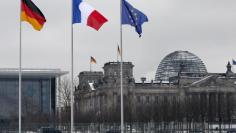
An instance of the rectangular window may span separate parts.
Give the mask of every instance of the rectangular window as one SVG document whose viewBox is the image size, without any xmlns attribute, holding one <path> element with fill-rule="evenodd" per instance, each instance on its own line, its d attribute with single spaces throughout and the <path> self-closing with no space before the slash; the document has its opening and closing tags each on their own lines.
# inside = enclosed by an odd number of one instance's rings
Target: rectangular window
<svg viewBox="0 0 236 133">
<path fill-rule="evenodd" d="M 50 81 L 48 80 L 43 80 L 42 83 L 42 89 L 41 87 L 42 91 L 42 100 L 41 98 L 42 102 L 42 111 L 46 113 L 47 111 L 47 113 L 50 112 Z"/>
<path fill-rule="evenodd" d="M 155 96 L 155 103 L 158 104 L 158 96 Z"/>
<path fill-rule="evenodd" d="M 120 103 L 120 96 L 118 96 L 118 100 L 117 98 L 118 103 Z"/>
<path fill-rule="evenodd" d="M 141 101 L 141 100 L 140 96 L 137 96 L 137 102 L 140 103 Z"/>
<path fill-rule="evenodd" d="M 146 102 L 149 103 L 150 101 L 150 97 L 148 96 L 146 96 Z"/>
</svg>

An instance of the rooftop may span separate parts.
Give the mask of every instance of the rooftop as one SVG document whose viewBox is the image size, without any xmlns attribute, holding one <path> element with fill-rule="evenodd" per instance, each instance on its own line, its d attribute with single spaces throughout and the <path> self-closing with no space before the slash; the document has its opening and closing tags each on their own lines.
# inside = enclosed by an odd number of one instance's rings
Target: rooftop
<svg viewBox="0 0 236 133">
<path fill-rule="evenodd" d="M 22 77 L 43 77 L 41 78 L 50 77 L 56 77 L 61 76 L 67 74 L 69 73 L 66 71 L 62 71 L 59 69 L 44 69 L 38 68 L 40 69 L 27 68 L 23 68 L 22 71 Z M 0 77 L 17 77 L 19 74 L 19 69 L 17 68 L 0 68 Z"/>
</svg>

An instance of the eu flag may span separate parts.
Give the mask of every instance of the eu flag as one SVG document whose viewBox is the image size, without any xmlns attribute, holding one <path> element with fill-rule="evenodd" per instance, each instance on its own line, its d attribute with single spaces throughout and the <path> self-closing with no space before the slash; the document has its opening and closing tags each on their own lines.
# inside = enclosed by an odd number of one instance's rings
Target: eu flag
<svg viewBox="0 0 236 133">
<path fill-rule="evenodd" d="M 140 11 L 135 8 L 125 0 L 122 0 L 122 24 L 128 24 L 135 27 L 136 32 L 140 35 L 138 36 L 141 37 L 142 29 L 142 25 L 143 23 L 148 21 L 148 19 L 146 15 Z"/>
<path fill-rule="evenodd" d="M 236 62 L 233 58 L 232 60 L 232 64 L 235 65 L 236 65 Z"/>
</svg>

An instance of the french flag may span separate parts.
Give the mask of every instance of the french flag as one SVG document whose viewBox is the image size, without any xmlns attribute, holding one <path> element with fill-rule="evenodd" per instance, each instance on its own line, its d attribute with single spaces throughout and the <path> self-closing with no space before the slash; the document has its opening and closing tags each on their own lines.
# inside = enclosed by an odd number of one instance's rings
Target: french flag
<svg viewBox="0 0 236 133">
<path fill-rule="evenodd" d="M 84 2 L 81 0 L 73 0 L 73 24 L 78 23 L 86 24 L 86 25 L 91 27 L 97 30 L 99 30 L 102 25 L 109 20 L 107 20 L 107 19 L 91 6 L 85 2 Z"/>
</svg>

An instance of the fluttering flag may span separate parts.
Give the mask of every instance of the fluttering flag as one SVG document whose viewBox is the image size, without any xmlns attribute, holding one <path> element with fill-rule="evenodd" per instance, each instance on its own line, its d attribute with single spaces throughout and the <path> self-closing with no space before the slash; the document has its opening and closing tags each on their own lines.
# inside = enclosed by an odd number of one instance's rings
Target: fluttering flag
<svg viewBox="0 0 236 133">
<path fill-rule="evenodd" d="M 121 55 L 121 51 L 119 47 L 119 45 L 117 45 L 117 51 L 119 55 Z"/>
<path fill-rule="evenodd" d="M 89 83 L 90 88 L 92 91 L 96 90 L 94 86 L 94 83 Z"/>
<path fill-rule="evenodd" d="M 232 60 L 232 64 L 235 65 L 236 65 L 236 62 L 233 58 Z"/>
<path fill-rule="evenodd" d="M 91 56 L 90 63 L 92 63 L 96 64 L 97 63 L 94 57 Z"/>
<path fill-rule="evenodd" d="M 146 15 L 137 9 L 135 8 L 129 3 L 125 0 L 122 0 L 123 4 L 122 2 L 122 24 L 128 24 L 135 27 L 136 32 L 140 35 L 138 36 L 141 37 L 142 31 L 142 25 L 144 22 L 148 22 L 148 19 Z"/>
<path fill-rule="evenodd" d="M 25 21 L 30 23 L 33 27 L 36 30 L 40 31 L 43 27 L 43 26 L 46 21 L 46 20 L 43 14 L 37 6 L 30 0 L 22 0 L 21 3 L 21 21 Z"/>
<path fill-rule="evenodd" d="M 86 25 L 91 27 L 97 30 L 99 30 L 102 25 L 109 20 L 107 20 L 107 19 L 96 10 L 90 5 L 85 2 L 84 2 L 81 0 L 73 0 L 73 24 L 77 23 L 81 23 L 86 24 Z"/>
</svg>

